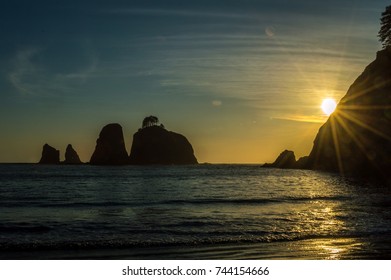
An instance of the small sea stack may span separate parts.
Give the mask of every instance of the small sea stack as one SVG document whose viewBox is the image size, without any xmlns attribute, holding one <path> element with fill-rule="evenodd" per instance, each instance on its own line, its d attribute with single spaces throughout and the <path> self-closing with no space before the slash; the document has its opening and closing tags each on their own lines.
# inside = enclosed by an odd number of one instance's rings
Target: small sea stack
<svg viewBox="0 0 391 280">
<path fill-rule="evenodd" d="M 295 155 L 293 151 L 286 150 L 282 152 L 273 163 L 267 163 L 263 165 L 263 167 L 278 168 L 295 168 L 296 163 L 296 159 Z"/>
<path fill-rule="evenodd" d="M 60 162 L 60 151 L 54 148 L 47 144 L 46 143 L 43 147 L 41 159 L 40 158 L 39 164 L 59 164 Z"/>
<path fill-rule="evenodd" d="M 82 163 L 77 153 L 73 148 L 71 144 L 68 144 L 67 149 L 66 147 L 65 157 L 65 161 L 62 163 L 67 164 L 82 164 Z"/>
</svg>

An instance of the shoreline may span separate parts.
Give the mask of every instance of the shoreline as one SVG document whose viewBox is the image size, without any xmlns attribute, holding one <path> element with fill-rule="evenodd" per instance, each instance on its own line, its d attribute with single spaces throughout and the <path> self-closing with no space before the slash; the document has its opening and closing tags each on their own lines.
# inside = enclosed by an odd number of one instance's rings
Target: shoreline
<svg viewBox="0 0 391 280">
<path fill-rule="evenodd" d="M 272 260 L 359 260 L 390 259 L 391 255 L 391 249 L 382 249 L 385 242 L 391 243 L 389 240 L 384 237 L 369 241 L 364 238 L 347 238 L 343 237 L 337 238 L 333 237 L 331 238 L 319 238 L 290 241 L 284 241 L 256 243 L 215 244 L 183 246 L 177 245 L 169 246 L 114 248 L 101 248 L 68 250 L 60 249 L 53 249 L 17 251 L 10 251 L 2 252 L 0 249 L 0 260 L 6 260 L 114 260 L 220 260 L 253 260 L 257 259 Z"/>
</svg>

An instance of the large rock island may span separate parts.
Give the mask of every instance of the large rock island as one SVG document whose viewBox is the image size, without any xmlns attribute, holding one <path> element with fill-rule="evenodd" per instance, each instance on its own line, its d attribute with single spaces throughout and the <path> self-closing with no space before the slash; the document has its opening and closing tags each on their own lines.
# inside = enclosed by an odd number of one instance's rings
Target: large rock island
<svg viewBox="0 0 391 280">
<path fill-rule="evenodd" d="M 101 131 L 99 137 L 96 142 L 96 147 L 94 152 L 90 160 L 90 164 L 97 165 L 122 165 L 128 163 L 128 155 L 125 146 L 124 138 L 122 129 L 121 125 L 116 123 L 112 123 L 105 126 Z"/>
<path fill-rule="evenodd" d="M 187 164 L 196 164 L 198 163 L 191 145 L 187 138 L 182 135 L 165 129 L 163 125 L 158 125 L 158 118 L 151 116 L 144 119 L 142 128 L 134 134 L 132 146 L 128 163 L 141 165 L 150 164 L 176 165 Z"/>
<path fill-rule="evenodd" d="M 310 169 L 337 172 L 343 175 L 376 178 L 390 184 L 391 180 L 391 68 L 391 47 L 378 52 L 375 60 L 367 66 L 363 73 L 356 79 L 338 105 L 335 111 L 320 129 L 315 139 L 313 148 L 303 167 Z"/>
</svg>

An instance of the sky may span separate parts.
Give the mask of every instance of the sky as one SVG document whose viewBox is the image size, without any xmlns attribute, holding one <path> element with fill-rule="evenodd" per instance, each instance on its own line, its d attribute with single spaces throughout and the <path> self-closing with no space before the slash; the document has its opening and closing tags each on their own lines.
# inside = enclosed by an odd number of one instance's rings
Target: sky
<svg viewBox="0 0 391 280">
<path fill-rule="evenodd" d="M 191 143 L 199 162 L 222 163 L 260 163 L 273 161 L 284 149 L 294 150 L 297 157 L 309 154 L 318 129 L 327 118 L 320 108 L 323 98 L 341 99 L 355 79 L 374 58 L 381 47 L 377 35 L 380 25 L 379 17 L 390 1 L 375 0 L 330 0 L 326 1 L 304 0 L 260 0 L 134 1 L 130 0 L 42 1 L 2 0 L 0 6 L 0 162 L 38 162 L 45 142 L 59 150 L 63 161 L 66 145 L 71 143 L 83 161 L 88 162 L 92 154 L 101 128 L 108 123 L 120 123 L 123 128 L 127 150 L 130 151 L 133 135 L 141 126 L 143 118 L 150 115 L 156 115 L 167 129 L 185 135 Z"/>
</svg>

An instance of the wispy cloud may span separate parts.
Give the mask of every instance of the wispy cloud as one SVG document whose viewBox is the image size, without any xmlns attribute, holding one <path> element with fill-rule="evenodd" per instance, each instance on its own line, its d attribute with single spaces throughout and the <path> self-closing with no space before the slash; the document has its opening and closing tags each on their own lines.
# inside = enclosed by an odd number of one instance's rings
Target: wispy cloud
<svg viewBox="0 0 391 280">
<path fill-rule="evenodd" d="M 224 18 L 229 18 L 233 19 L 235 18 L 240 19 L 244 18 L 248 19 L 252 18 L 254 19 L 258 18 L 254 15 L 243 14 L 237 13 L 231 13 L 225 12 L 227 13 L 216 12 L 202 11 L 190 10 L 168 9 L 150 9 L 134 8 L 132 9 L 114 9 L 103 11 L 105 13 L 119 15 L 132 15 L 155 16 L 168 16 L 191 17 L 201 17 Z"/>
<path fill-rule="evenodd" d="M 98 63 L 98 59 L 94 57 L 91 60 L 89 64 L 79 71 L 63 74 L 65 73 L 52 73 L 45 67 L 46 66 L 33 61 L 36 57 L 44 53 L 43 48 L 29 47 L 17 52 L 13 60 L 13 68 L 8 75 L 8 79 L 9 81 L 19 93 L 28 96 L 44 97 L 55 96 L 64 93 L 70 93 L 76 91 L 74 84 L 75 82 L 84 82 L 89 78 L 94 77 L 97 70 Z"/>
<path fill-rule="evenodd" d="M 30 95 L 35 93 L 34 86 L 35 88 L 34 78 L 40 70 L 32 61 L 32 58 L 40 52 L 40 49 L 36 48 L 27 48 L 18 52 L 14 60 L 14 67 L 13 71 L 9 73 L 8 78 L 12 85 L 21 93 Z"/>
<path fill-rule="evenodd" d="M 222 105 L 222 101 L 220 100 L 213 100 L 212 103 L 213 106 L 216 107 L 220 107 Z"/>
<path fill-rule="evenodd" d="M 286 121 L 300 122 L 313 123 L 323 123 L 327 120 L 327 116 L 325 116 L 317 115 L 319 116 L 313 115 L 308 116 L 304 115 L 289 115 L 285 116 L 279 116 L 270 118 L 273 120 Z"/>
<path fill-rule="evenodd" d="M 95 77 L 97 76 L 99 60 L 96 56 L 91 56 L 89 64 L 83 69 L 79 71 L 65 74 L 61 74 L 57 75 L 57 79 L 67 80 L 70 79 L 75 79 L 85 81 L 89 78 Z"/>
</svg>

